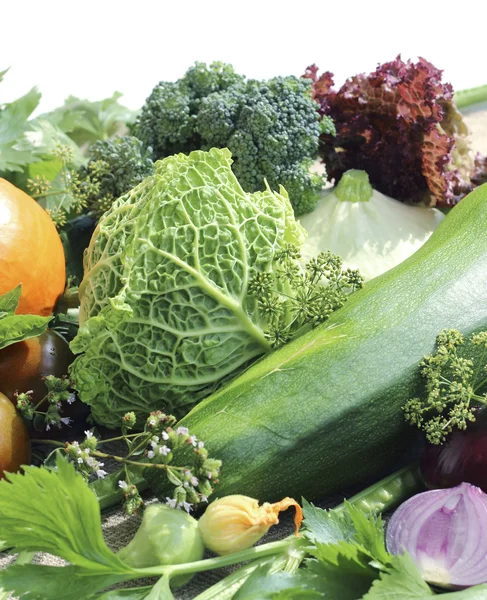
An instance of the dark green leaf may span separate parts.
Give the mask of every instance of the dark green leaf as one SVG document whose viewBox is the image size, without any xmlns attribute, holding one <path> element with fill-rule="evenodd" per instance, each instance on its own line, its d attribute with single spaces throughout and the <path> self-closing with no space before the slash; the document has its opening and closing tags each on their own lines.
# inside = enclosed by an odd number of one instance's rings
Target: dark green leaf
<svg viewBox="0 0 487 600">
<path fill-rule="evenodd" d="M 355 600 L 362 597 L 369 589 L 372 583 L 377 576 L 377 570 L 369 564 L 370 559 L 366 551 L 355 544 L 342 541 L 336 544 L 322 544 L 318 543 L 317 548 L 312 551 L 318 560 L 307 560 L 306 565 L 309 571 L 313 573 L 326 582 L 328 592 L 333 600 Z"/>
<path fill-rule="evenodd" d="M 320 542 L 324 544 L 330 543 L 332 544 L 343 540 L 347 541 L 353 538 L 355 531 L 349 512 L 345 510 L 339 512 L 334 510 L 324 510 L 317 507 L 303 499 L 302 501 L 304 520 L 303 524 L 305 536 L 313 542 Z"/>
<path fill-rule="evenodd" d="M 20 284 L 13 289 L 0 296 L 0 312 L 5 313 L 4 316 L 14 314 L 19 302 L 21 294 L 22 289 L 22 285 Z"/>
<path fill-rule="evenodd" d="M 52 317 L 44 317 L 36 315 L 8 315 L 0 319 L 0 349 L 14 343 L 38 336 L 46 330 L 48 324 Z"/>
<path fill-rule="evenodd" d="M 383 523 L 380 516 L 367 515 L 361 510 L 345 501 L 345 506 L 353 524 L 355 531 L 354 540 L 357 544 L 362 546 L 367 549 L 368 554 L 376 561 L 382 564 L 388 564 L 390 560 L 390 555 L 387 551 L 385 545 L 385 535 Z"/>
<path fill-rule="evenodd" d="M 79 600 L 91 597 L 95 593 L 115 584 L 131 578 L 126 575 L 109 573 L 75 566 L 55 567 L 29 564 L 20 566 L 13 565 L 4 570 L 0 571 L 0 586 L 7 590 L 12 590 L 16 595 L 20 595 L 29 600 Z"/>
</svg>

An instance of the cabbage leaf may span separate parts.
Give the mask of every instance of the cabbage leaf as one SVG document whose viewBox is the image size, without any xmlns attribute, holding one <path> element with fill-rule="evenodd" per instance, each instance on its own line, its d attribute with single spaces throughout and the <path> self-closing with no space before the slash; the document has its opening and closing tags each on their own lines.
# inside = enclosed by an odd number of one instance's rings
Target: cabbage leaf
<svg viewBox="0 0 487 600">
<path fill-rule="evenodd" d="M 269 190 L 250 194 L 243 191 L 231 169 L 231 153 L 227 150 L 212 149 L 208 152 L 196 151 L 188 155 L 178 154 L 157 162 L 154 175 L 117 200 L 100 221 L 85 256 L 85 274 L 80 289 L 80 331 L 70 346 L 78 356 L 71 367 L 71 375 L 82 400 L 91 405 L 94 419 L 105 426 L 118 427 L 125 412 L 133 409 L 141 419 L 151 410 L 159 409 L 179 416 L 271 347 L 263 332 L 256 300 L 248 294 L 248 283 L 257 272 L 271 271 L 275 254 L 287 243 L 302 244 L 306 233 L 296 221 L 284 188 L 278 193 Z"/>
</svg>

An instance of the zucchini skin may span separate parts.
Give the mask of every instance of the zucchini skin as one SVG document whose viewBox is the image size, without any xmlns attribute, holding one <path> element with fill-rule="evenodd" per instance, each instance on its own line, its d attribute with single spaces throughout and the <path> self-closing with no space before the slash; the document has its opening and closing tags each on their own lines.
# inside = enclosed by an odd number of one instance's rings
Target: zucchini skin
<svg viewBox="0 0 487 600">
<path fill-rule="evenodd" d="M 369 282 L 324 324 L 264 357 L 227 385 L 197 405 L 180 423 L 205 442 L 211 456 L 223 460 L 222 478 L 215 490 L 215 496 L 239 493 L 270 501 L 290 496 L 312 500 L 379 476 L 393 464 L 416 436 L 416 430 L 405 423 L 402 408 L 407 399 L 421 393 L 422 385 L 419 370 L 421 359 L 433 350 L 437 334 L 444 328 L 456 328 L 466 335 L 487 327 L 487 183 L 472 192 L 453 209 L 422 248 L 400 265 Z"/>
</svg>

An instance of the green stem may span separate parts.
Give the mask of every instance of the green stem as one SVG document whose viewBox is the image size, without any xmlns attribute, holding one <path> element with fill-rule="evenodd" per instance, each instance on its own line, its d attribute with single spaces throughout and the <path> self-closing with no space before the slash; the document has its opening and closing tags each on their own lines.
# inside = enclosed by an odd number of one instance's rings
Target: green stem
<svg viewBox="0 0 487 600">
<path fill-rule="evenodd" d="M 167 566 L 142 568 L 136 569 L 137 573 L 142 577 L 149 576 L 165 575 L 166 574 L 170 576 L 199 573 L 266 557 L 280 555 L 287 551 L 289 544 L 289 538 L 286 539 L 257 546 L 248 549 L 223 556 L 175 565 Z"/>
<path fill-rule="evenodd" d="M 395 507 L 403 501 L 424 488 L 418 465 L 414 464 L 404 467 L 355 495 L 348 500 L 349 503 L 367 513 L 375 514 L 389 510 Z M 259 558 L 228 576 L 196 597 L 194 600 L 230 600 L 254 570 L 265 563 L 275 562 L 267 558 L 265 561 Z M 340 512 L 346 507 L 343 503 L 330 510 Z M 292 535 L 282 540 L 289 544 L 296 538 Z M 264 543 L 260 548 L 267 547 Z"/>
<path fill-rule="evenodd" d="M 480 86 L 456 92 L 454 96 L 454 100 L 458 109 L 462 109 L 470 106 L 476 104 L 480 103 L 487 102 L 487 85 L 482 85 L 484 86 Z"/>
</svg>

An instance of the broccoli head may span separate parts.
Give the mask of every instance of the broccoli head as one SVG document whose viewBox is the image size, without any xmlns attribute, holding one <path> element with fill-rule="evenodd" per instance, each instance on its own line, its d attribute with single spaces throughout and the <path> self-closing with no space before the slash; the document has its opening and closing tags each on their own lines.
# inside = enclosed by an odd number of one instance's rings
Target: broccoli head
<svg viewBox="0 0 487 600">
<path fill-rule="evenodd" d="M 146 149 L 140 140 L 132 136 L 125 136 L 107 140 L 101 140 L 90 146 L 88 163 L 79 170 L 77 180 L 78 194 L 82 197 L 87 208 L 98 218 L 110 207 L 113 201 L 130 190 L 154 172 L 154 164 L 151 158 L 152 149 Z"/>
<path fill-rule="evenodd" d="M 225 146 L 229 148 L 234 158 L 233 170 L 245 190 L 251 192 L 265 190 L 265 180 L 273 190 L 277 190 L 280 184 L 286 188 L 297 216 L 313 210 L 316 203 L 317 193 L 323 183 L 321 176 L 310 174 L 309 168 L 318 151 L 318 143 L 320 132 L 319 117 L 316 104 L 311 98 L 309 81 L 291 76 L 274 78 L 268 81 L 249 80 L 245 85 L 235 86 L 225 91 L 211 94 L 202 100 L 196 121 L 196 129 L 201 137 L 203 150 L 216 146 Z"/>
<path fill-rule="evenodd" d="M 323 181 L 322 176 L 310 173 L 310 167 L 318 152 L 320 129 L 319 105 L 311 97 L 311 82 L 307 79 L 291 76 L 274 78 L 267 81 L 247 80 L 234 72 L 233 67 L 222 63 L 213 63 L 208 67 L 203 63 L 197 63 L 176 83 L 163 82 L 156 86 L 143 108 L 133 130 L 134 135 L 153 148 L 156 160 L 178 152 L 188 153 L 192 150 L 229 147 L 234 159 L 233 169 L 245 191 L 251 193 L 264 190 L 267 183 L 276 192 L 281 184 L 286 188 L 296 215 L 304 214 L 314 209 Z"/>
<path fill-rule="evenodd" d="M 186 73 L 183 77 L 176 82 L 161 82 L 156 85 L 147 99 L 133 127 L 132 133 L 143 142 L 145 146 L 153 149 L 155 159 L 160 159 L 181 152 L 187 153 L 200 147 L 200 139 L 195 130 L 195 116 L 198 110 L 201 99 L 214 92 L 221 91 L 242 81 L 243 77 L 235 73 L 232 66 L 221 62 L 214 62 L 208 66 L 204 63 L 196 62 Z"/>
</svg>

